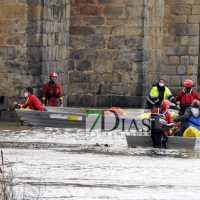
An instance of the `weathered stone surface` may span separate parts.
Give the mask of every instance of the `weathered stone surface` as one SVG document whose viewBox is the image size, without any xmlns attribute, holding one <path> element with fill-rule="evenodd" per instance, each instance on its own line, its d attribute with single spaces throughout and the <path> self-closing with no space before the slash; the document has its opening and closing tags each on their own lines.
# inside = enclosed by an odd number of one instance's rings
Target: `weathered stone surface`
<svg viewBox="0 0 200 200">
<path fill-rule="evenodd" d="M 112 71 L 115 72 L 128 72 L 128 73 L 132 72 L 133 68 L 132 70 L 132 62 L 128 61 L 115 61 L 114 63 L 113 61 Z"/>
<path fill-rule="evenodd" d="M 143 53 L 142 51 L 130 50 L 119 50 L 119 59 L 122 60 L 130 60 L 136 62 L 141 62 L 143 59 Z"/>
<path fill-rule="evenodd" d="M 79 71 L 88 71 L 92 70 L 92 62 L 88 60 L 83 60 L 81 61 L 77 61 L 77 63 L 76 70 Z"/>
<path fill-rule="evenodd" d="M 186 28 L 186 31 L 187 35 L 193 35 L 196 36 L 194 35 L 198 36 L 200 34 L 198 32 L 199 28 L 199 24 L 188 24 Z"/>
<path fill-rule="evenodd" d="M 176 36 L 186 35 L 186 25 L 184 24 L 174 24 L 170 26 L 169 27 L 169 31 L 170 33 L 175 35 Z"/>
<path fill-rule="evenodd" d="M 128 23 L 128 19 L 126 18 L 112 18 L 114 17 L 110 18 L 108 16 L 107 21 L 107 25 L 111 25 L 114 26 L 126 24 Z"/>
<path fill-rule="evenodd" d="M 121 83 L 122 81 L 122 77 L 121 73 L 103 73 L 102 76 L 102 82 L 105 83 Z"/>
<path fill-rule="evenodd" d="M 0 60 L 15 60 L 17 56 L 16 54 L 17 52 L 16 53 L 16 48 L 13 46 L 1 46 L 0 49 Z"/>
<path fill-rule="evenodd" d="M 84 74 L 81 72 L 69 72 L 69 83 L 80 83 L 84 82 Z"/>
<path fill-rule="evenodd" d="M 98 6 L 94 5 L 86 5 L 82 4 L 84 5 L 80 6 L 80 14 L 83 15 L 88 16 L 86 15 L 99 16 L 100 12 L 100 10 Z"/>
<path fill-rule="evenodd" d="M 118 56 L 118 51 L 116 50 L 110 49 L 112 50 L 101 50 L 100 53 L 100 59 L 103 60 L 117 60 Z"/>
<path fill-rule="evenodd" d="M 165 75 L 176 75 L 178 73 L 177 70 L 178 72 L 177 68 L 179 68 L 175 66 L 171 66 L 169 67 L 165 67 L 164 71 L 163 71 Z"/>
<path fill-rule="evenodd" d="M 92 72 L 93 73 L 85 73 L 85 82 L 90 83 L 102 83 L 102 79 L 101 74 Z"/>
<path fill-rule="evenodd" d="M 180 39 L 180 45 L 185 46 L 198 46 L 198 38 L 200 37 L 196 36 L 182 36 Z"/>
<path fill-rule="evenodd" d="M 166 50 L 166 54 L 170 56 L 172 55 L 176 56 L 175 55 L 181 56 L 182 55 L 187 55 L 188 51 L 188 48 L 186 47 L 181 47 L 177 46 L 179 47 L 167 47 Z"/>
<path fill-rule="evenodd" d="M 169 65 L 179 65 L 180 61 L 179 62 L 179 57 L 177 56 L 170 56 L 168 62 Z"/>
<path fill-rule="evenodd" d="M 119 4 L 123 4 L 124 2 L 124 0 L 98 0 L 98 3 L 101 4 L 116 4 L 114 5 Z"/>
<path fill-rule="evenodd" d="M 103 60 L 98 60 L 94 62 L 93 68 L 94 72 L 104 72 L 109 71 L 109 61 Z"/>
<path fill-rule="evenodd" d="M 131 38 L 127 38 L 126 41 L 126 46 L 131 49 L 135 49 L 139 50 L 143 48 L 143 38 L 141 37 L 129 37 Z"/>
<path fill-rule="evenodd" d="M 42 7 L 39 5 L 30 5 L 29 7 L 28 5 L 27 16 L 28 20 L 38 20 L 42 18 L 41 12 L 42 14 L 41 10 L 42 12 Z"/>
<path fill-rule="evenodd" d="M 137 6 L 139 7 L 133 6 L 126 6 L 125 9 L 126 15 L 129 17 L 138 17 L 143 16 L 144 12 L 144 10 L 142 6 Z"/>
<path fill-rule="evenodd" d="M 86 47 L 89 48 L 101 49 L 105 48 L 105 41 L 103 36 L 88 36 L 86 39 Z"/>
<path fill-rule="evenodd" d="M 113 36 L 109 38 L 108 44 L 108 48 L 111 49 L 123 49 L 125 46 L 125 36 L 117 36 L 115 37 Z"/>
<path fill-rule="evenodd" d="M 94 26 L 92 25 L 98 26 L 96 25 L 101 25 L 105 24 L 105 18 L 101 17 L 87 17 L 83 18 L 83 22 L 85 25 Z"/>
<path fill-rule="evenodd" d="M 129 107 L 136 108 L 141 108 L 142 106 L 142 101 L 141 97 L 134 96 L 130 97 L 132 96 L 116 96 L 112 98 L 112 104 L 110 105 L 114 106 L 123 107 L 121 108 L 126 107 L 124 108 L 128 107 L 131 108 Z"/>
<path fill-rule="evenodd" d="M 197 70 L 198 70 L 196 65 L 188 65 L 187 64 L 186 69 L 188 75 L 193 75 L 197 74 Z"/>
<path fill-rule="evenodd" d="M 90 60 L 97 59 L 98 57 L 98 53 L 95 49 L 95 51 L 87 49 L 82 49 L 78 50 L 73 50 L 71 51 L 69 56 L 71 59 L 80 60 L 86 59 Z"/>
<path fill-rule="evenodd" d="M 96 33 L 95 32 L 95 31 L 92 27 L 86 26 L 70 26 L 69 34 L 70 33 L 72 35 L 88 35 Z"/>
<path fill-rule="evenodd" d="M 22 45 L 26 44 L 26 40 L 27 40 L 26 36 L 23 32 L 23 34 L 18 34 L 10 35 L 6 37 L 5 38 L 5 44 L 8 45 Z"/>
<path fill-rule="evenodd" d="M 172 6 L 171 9 L 171 13 L 175 15 L 180 15 L 184 14 L 188 15 L 192 14 L 192 10 L 191 7 L 192 9 L 191 5 L 180 5 L 178 6 Z"/>
<path fill-rule="evenodd" d="M 103 11 L 103 12 L 106 16 L 113 17 L 118 17 L 122 16 L 123 11 L 123 7 L 121 6 L 106 6 Z"/>
<path fill-rule="evenodd" d="M 2 9 L 2 15 L 7 19 L 15 18 L 20 19 L 24 19 L 25 17 L 26 12 L 25 7 L 24 5 L 9 5 L 7 6 L 2 6 L 1 11 Z"/>
<path fill-rule="evenodd" d="M 97 28 L 96 26 L 95 33 L 95 34 L 100 35 L 105 35 L 113 33 L 112 32 L 112 27 L 102 26 L 98 26 Z"/>
<path fill-rule="evenodd" d="M 31 61 L 29 62 L 34 61 L 35 62 L 36 61 L 41 62 L 42 60 L 42 52 L 41 48 L 33 47 L 29 47 L 27 50 L 27 56 L 26 54 L 27 58 L 27 61 Z"/>
<path fill-rule="evenodd" d="M 186 72 L 186 66 L 184 65 L 180 66 L 177 66 L 177 74 L 180 75 L 184 75 Z"/>
</svg>

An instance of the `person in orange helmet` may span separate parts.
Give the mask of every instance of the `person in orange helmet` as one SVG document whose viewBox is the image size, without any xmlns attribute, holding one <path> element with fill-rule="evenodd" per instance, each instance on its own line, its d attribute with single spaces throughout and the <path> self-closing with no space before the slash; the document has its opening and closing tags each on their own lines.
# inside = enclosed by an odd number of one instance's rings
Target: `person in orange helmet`
<svg viewBox="0 0 200 200">
<path fill-rule="evenodd" d="M 51 106 L 58 107 L 58 106 L 63 107 L 62 86 L 61 88 L 61 84 L 56 82 L 58 76 L 55 72 L 51 72 L 49 75 L 49 77 L 50 81 L 44 84 L 43 88 L 42 97 L 42 101 L 43 105 L 47 106 Z M 59 104 L 58 102 L 59 99 Z"/>
<path fill-rule="evenodd" d="M 169 124 L 173 124 L 173 121 L 170 114 L 167 110 L 169 107 L 170 109 L 170 103 L 168 100 L 164 100 L 161 102 L 161 106 L 158 108 L 153 108 L 151 111 L 151 121 L 152 119 L 151 126 L 151 136 L 154 148 L 166 148 L 166 144 L 167 140 L 166 135 L 166 125 Z M 161 122 L 163 123 L 160 123 Z"/>
<path fill-rule="evenodd" d="M 177 97 L 176 95 L 176 100 L 180 102 L 180 110 L 179 114 L 180 116 L 183 115 L 186 109 L 191 106 L 192 102 L 195 100 L 200 100 L 200 96 L 199 96 L 197 91 L 193 89 L 192 88 L 192 87 L 194 84 L 192 80 L 188 79 L 184 81 L 184 88 L 178 92 Z"/>
</svg>

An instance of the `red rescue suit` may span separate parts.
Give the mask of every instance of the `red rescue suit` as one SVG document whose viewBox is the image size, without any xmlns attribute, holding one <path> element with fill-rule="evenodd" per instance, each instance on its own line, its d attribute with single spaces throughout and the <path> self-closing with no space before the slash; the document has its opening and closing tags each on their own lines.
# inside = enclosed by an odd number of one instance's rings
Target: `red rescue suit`
<svg viewBox="0 0 200 200">
<path fill-rule="evenodd" d="M 170 114 L 167 110 L 161 107 L 162 108 L 156 108 L 152 109 L 151 113 L 154 114 L 163 114 L 165 116 L 166 120 L 168 123 L 172 123 L 173 122 Z"/>
<path fill-rule="evenodd" d="M 38 98 L 33 94 L 31 95 L 27 98 L 26 103 L 22 104 L 17 104 L 17 107 L 20 108 L 24 108 L 28 107 L 33 110 L 38 110 L 43 111 L 45 110 Z"/>
<path fill-rule="evenodd" d="M 179 91 L 176 97 L 176 100 L 179 101 L 180 101 L 180 111 L 179 115 L 183 115 L 186 109 L 191 106 L 192 102 L 196 99 L 196 100 L 200 100 L 200 98 L 196 90 L 194 90 L 190 88 L 186 89 L 185 87 L 184 89 Z"/>
<path fill-rule="evenodd" d="M 43 88 L 42 99 L 42 103 L 47 106 L 52 106 L 57 107 L 58 105 L 57 99 L 59 98 L 60 102 L 60 104 L 63 104 L 63 100 L 62 93 L 61 85 L 58 83 L 51 83 L 49 80 L 49 82 L 44 84 Z"/>
</svg>

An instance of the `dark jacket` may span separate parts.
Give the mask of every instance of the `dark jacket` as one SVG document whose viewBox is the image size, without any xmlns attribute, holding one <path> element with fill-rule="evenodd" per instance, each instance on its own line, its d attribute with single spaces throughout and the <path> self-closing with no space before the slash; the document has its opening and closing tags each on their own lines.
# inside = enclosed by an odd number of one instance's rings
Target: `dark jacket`
<svg viewBox="0 0 200 200">
<path fill-rule="evenodd" d="M 183 115 L 179 117 L 174 119 L 173 121 L 176 122 L 182 122 L 182 127 L 185 128 L 189 128 L 187 127 L 192 126 L 198 129 L 199 131 L 200 129 L 200 109 L 198 108 L 188 107 L 190 108 L 187 108 L 184 114 L 185 115 Z"/>
</svg>

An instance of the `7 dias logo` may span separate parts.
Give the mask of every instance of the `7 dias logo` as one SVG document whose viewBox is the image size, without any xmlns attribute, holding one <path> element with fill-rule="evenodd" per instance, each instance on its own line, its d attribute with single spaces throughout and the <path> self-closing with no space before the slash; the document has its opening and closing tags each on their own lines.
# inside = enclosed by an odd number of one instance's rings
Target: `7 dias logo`
<svg viewBox="0 0 200 200">
<path fill-rule="evenodd" d="M 87 131 L 91 132 L 97 130 L 106 131 L 110 131 L 119 130 L 125 132 L 123 131 L 128 131 L 145 132 L 149 132 L 151 128 L 150 125 L 150 119 L 145 119 L 147 118 L 142 119 L 137 117 L 138 116 L 126 116 L 120 115 L 116 112 L 111 110 L 110 111 L 106 110 L 90 109 L 86 109 L 86 127 Z"/>
</svg>

